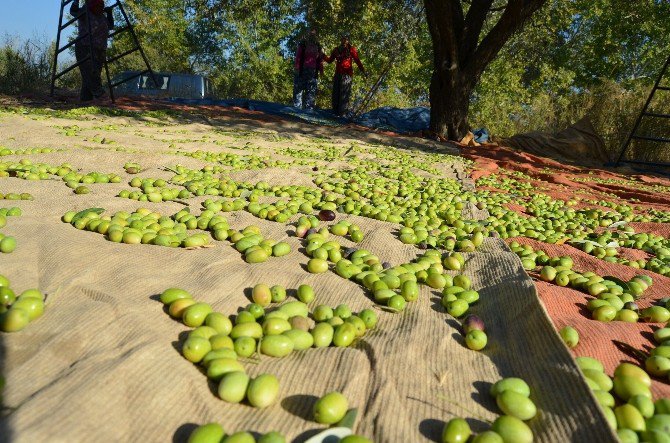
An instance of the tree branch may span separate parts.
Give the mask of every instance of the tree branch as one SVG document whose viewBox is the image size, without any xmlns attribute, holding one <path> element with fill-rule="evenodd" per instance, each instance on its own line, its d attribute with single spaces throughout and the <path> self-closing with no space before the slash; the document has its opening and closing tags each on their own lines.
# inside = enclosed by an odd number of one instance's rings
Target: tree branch
<svg viewBox="0 0 670 443">
<path fill-rule="evenodd" d="M 513 34 L 520 29 L 528 18 L 545 4 L 547 0 L 510 0 L 502 15 L 496 24 L 483 39 L 475 51 L 472 61 L 469 65 L 469 69 L 470 81 L 477 82 L 486 66 L 495 58 L 504 45 Z"/>
<path fill-rule="evenodd" d="M 471 5 L 465 18 L 463 33 L 462 45 L 460 55 L 462 64 L 472 56 L 479 42 L 479 37 L 486 19 L 494 0 L 473 0 Z"/>
</svg>

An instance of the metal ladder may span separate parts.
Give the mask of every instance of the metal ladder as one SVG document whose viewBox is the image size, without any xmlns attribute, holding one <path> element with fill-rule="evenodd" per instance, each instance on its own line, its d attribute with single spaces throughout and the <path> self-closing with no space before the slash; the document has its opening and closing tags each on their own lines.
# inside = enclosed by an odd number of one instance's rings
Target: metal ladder
<svg viewBox="0 0 670 443">
<path fill-rule="evenodd" d="M 638 135 L 637 132 L 641 123 L 644 118 L 651 118 L 670 119 L 670 114 L 657 113 L 647 111 L 653 99 L 657 90 L 670 91 L 670 85 L 660 85 L 662 80 L 670 66 L 670 56 L 666 61 L 652 89 L 642 110 L 636 120 L 632 130 L 621 149 L 614 166 L 618 166 L 621 163 L 627 163 L 654 166 L 670 167 L 670 163 L 664 162 L 651 162 L 632 160 L 622 160 L 632 141 L 633 140 L 643 140 L 664 143 L 670 143 L 670 138 L 657 137 L 646 135 Z"/>
<path fill-rule="evenodd" d="M 123 18 L 125 25 L 116 28 L 109 34 L 108 39 L 127 31 L 130 33 L 134 43 L 134 47 L 130 49 L 105 60 L 104 67 L 111 101 L 115 101 L 113 89 L 118 86 L 142 75 L 149 74 L 155 85 L 158 84 L 154 73 L 137 37 L 136 33 L 120 0 L 116 0 L 112 5 L 107 8 L 109 14 L 113 13 L 114 8 L 118 8 L 120 13 Z M 65 8 L 73 2 L 78 0 L 61 0 L 58 30 L 52 70 L 50 94 L 53 97 L 56 81 L 64 75 L 76 68 L 93 57 L 92 51 L 82 60 L 78 61 L 59 72 L 58 71 L 58 59 L 59 55 L 73 46 L 78 42 L 84 39 L 88 39 L 88 49 L 92 48 L 92 36 L 89 17 L 90 12 L 88 7 L 85 4 L 83 14 L 87 15 L 88 30 L 84 33 L 80 33 L 77 37 L 61 47 L 61 32 L 77 22 L 81 15 L 72 18 L 63 23 L 64 12 Z M 140 72 L 124 78 L 116 82 L 112 83 L 109 73 L 109 69 L 108 64 L 116 61 L 139 50 L 147 69 Z"/>
</svg>

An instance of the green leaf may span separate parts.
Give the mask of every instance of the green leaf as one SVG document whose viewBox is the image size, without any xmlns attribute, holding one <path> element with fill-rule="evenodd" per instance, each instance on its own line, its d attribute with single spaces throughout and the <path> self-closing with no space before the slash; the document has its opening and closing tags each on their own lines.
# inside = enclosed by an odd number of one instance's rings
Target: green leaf
<svg viewBox="0 0 670 443">
<path fill-rule="evenodd" d="M 339 427 L 345 427 L 353 430 L 357 416 L 358 410 L 357 408 L 353 408 L 348 410 L 344 417 L 334 426 Z"/>
</svg>

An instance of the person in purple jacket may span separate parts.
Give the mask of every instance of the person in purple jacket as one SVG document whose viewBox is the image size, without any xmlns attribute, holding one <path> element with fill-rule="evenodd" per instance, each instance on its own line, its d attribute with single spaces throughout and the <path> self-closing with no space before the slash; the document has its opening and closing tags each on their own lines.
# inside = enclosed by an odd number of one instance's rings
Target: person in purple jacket
<svg viewBox="0 0 670 443">
<path fill-rule="evenodd" d="M 306 38 L 299 43 L 296 52 L 294 68 L 293 106 L 297 108 L 306 109 L 310 110 L 314 108 L 316 99 L 318 83 L 318 74 L 323 75 L 323 63 L 325 55 L 318 41 L 316 29 L 311 28 Z"/>
</svg>

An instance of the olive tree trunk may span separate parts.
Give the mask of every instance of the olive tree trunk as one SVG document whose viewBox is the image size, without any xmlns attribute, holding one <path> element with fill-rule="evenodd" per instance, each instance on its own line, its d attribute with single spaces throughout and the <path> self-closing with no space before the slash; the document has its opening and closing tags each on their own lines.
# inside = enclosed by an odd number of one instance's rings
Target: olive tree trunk
<svg viewBox="0 0 670 443">
<path fill-rule="evenodd" d="M 491 63 L 508 40 L 547 0 L 508 0 L 504 6 L 494 8 L 494 0 L 424 0 L 427 21 L 431 36 L 433 49 L 433 72 L 430 88 L 431 117 L 430 128 L 433 132 L 453 140 L 460 140 L 469 131 L 468 118 L 470 98 L 486 67 Z M 482 32 L 487 19 L 498 19 L 483 37 Z M 464 5 L 469 5 L 467 13 L 464 12 Z"/>
</svg>

